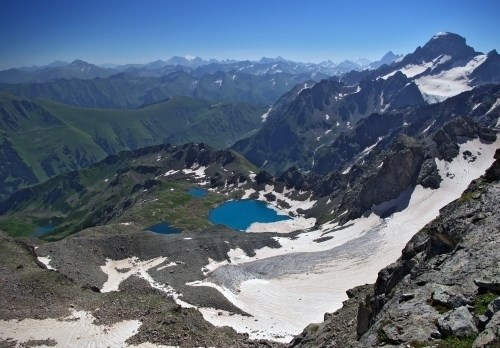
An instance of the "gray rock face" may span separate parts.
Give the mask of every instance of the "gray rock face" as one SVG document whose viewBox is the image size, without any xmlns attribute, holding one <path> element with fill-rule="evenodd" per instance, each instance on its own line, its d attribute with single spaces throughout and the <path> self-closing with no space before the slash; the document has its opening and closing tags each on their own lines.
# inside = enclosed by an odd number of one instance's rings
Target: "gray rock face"
<svg viewBox="0 0 500 348">
<path fill-rule="evenodd" d="M 463 306 L 458 308 L 438 319 L 438 326 L 441 332 L 446 336 L 453 336 L 463 338 L 474 335 L 477 335 L 478 331 L 474 323 L 474 319 L 472 315 L 466 307 Z"/>
<path fill-rule="evenodd" d="M 464 296 L 452 287 L 436 284 L 436 289 L 432 295 L 432 300 L 434 304 L 439 304 L 451 308 L 455 309 L 462 306 L 466 305 L 467 301 Z"/>
</svg>

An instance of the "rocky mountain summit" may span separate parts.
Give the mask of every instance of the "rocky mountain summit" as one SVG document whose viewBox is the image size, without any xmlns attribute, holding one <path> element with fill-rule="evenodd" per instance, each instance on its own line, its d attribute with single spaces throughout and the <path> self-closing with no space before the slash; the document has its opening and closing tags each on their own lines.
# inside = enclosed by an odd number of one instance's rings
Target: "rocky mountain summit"
<svg viewBox="0 0 500 348">
<path fill-rule="evenodd" d="M 496 161 L 483 177 L 473 182 L 460 198 L 442 209 L 439 216 L 413 237 L 404 249 L 399 260 L 380 271 L 374 288 L 367 286 L 347 292 L 350 298 L 338 312 L 325 315 L 325 323 L 311 325 L 290 344 L 295 347 L 461 347 L 498 347 L 500 343 L 500 278 L 499 267 L 500 257 L 497 246 L 500 240 L 500 212 L 498 204 L 500 197 L 500 150 L 496 150 Z M 345 324 L 357 305 L 356 321 L 351 317 L 350 326 Z"/>
<path fill-rule="evenodd" d="M 289 94 L 285 100 L 281 99 L 271 108 L 261 129 L 250 136 L 235 143 L 232 148 L 241 153 L 257 166 L 274 174 L 281 174 L 292 166 L 297 166 L 303 171 L 317 171 L 317 161 L 311 160 L 338 140 L 342 135 L 351 131 L 361 122 L 375 113 L 380 114 L 406 113 L 420 109 L 419 118 L 423 116 L 423 109 L 434 113 L 431 109 L 424 109 L 430 104 L 437 104 L 456 97 L 465 92 L 472 91 L 477 87 L 500 82 L 500 57 L 494 49 L 486 55 L 469 47 L 462 36 L 451 33 L 439 33 L 413 52 L 389 64 L 385 64 L 374 70 L 352 71 L 340 77 L 332 77 L 311 85 L 307 84 L 293 97 Z M 474 104 L 465 109 L 456 109 L 455 115 L 463 115 L 475 110 Z M 390 123 L 381 127 L 386 131 L 394 128 Z M 406 124 L 414 124 L 413 119 L 406 119 Z"/>
</svg>

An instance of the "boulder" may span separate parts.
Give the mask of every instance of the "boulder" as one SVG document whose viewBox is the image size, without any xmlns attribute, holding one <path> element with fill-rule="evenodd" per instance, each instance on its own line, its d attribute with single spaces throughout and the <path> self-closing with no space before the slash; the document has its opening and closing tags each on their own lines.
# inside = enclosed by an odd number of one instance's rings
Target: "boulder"
<svg viewBox="0 0 500 348">
<path fill-rule="evenodd" d="M 446 314 L 438 319 L 438 326 L 440 330 L 445 336 L 466 337 L 476 335 L 479 333 L 475 325 L 473 316 L 465 306 L 462 306 Z"/>
<path fill-rule="evenodd" d="M 490 291 L 495 292 L 500 292 L 500 276 L 490 276 L 492 277 L 487 277 L 479 279 L 475 279 L 474 282 L 477 287 L 481 289 Z"/>
<path fill-rule="evenodd" d="M 433 288 L 435 289 L 432 294 L 432 300 L 434 304 L 439 304 L 447 307 L 451 309 L 458 308 L 467 304 L 466 298 L 460 293 L 452 287 L 438 284 L 433 284 Z"/>
</svg>

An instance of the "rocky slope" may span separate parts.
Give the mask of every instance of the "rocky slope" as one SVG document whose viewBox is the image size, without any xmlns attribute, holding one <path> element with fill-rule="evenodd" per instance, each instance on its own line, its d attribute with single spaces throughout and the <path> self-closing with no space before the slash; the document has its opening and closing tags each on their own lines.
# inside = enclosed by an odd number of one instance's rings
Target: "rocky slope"
<svg viewBox="0 0 500 348">
<path fill-rule="evenodd" d="M 440 186 L 441 179 L 438 174 L 435 159 L 450 161 L 458 155 L 459 144 L 466 139 L 477 138 L 486 143 L 495 142 L 496 136 L 492 129 L 497 122 L 499 116 L 500 106 L 497 101 L 500 97 L 500 86 L 485 86 L 449 99 L 441 103 L 425 106 L 420 108 L 382 114 L 373 114 L 362 120 L 351 130 L 343 133 L 331 144 L 318 149 L 313 159 L 315 173 L 306 174 L 294 166 L 274 179 L 270 180 L 268 184 L 284 183 L 287 188 L 292 187 L 297 190 L 310 191 L 314 194 L 311 199 L 319 200 L 317 205 L 310 211 L 311 216 L 317 217 L 321 223 L 337 218 L 343 223 L 359 217 L 374 205 L 396 198 L 409 187 L 421 186 L 435 189 Z"/>
<path fill-rule="evenodd" d="M 329 347 L 424 347 L 497 347 L 500 343 L 500 305 L 500 277 L 498 266 L 500 258 L 497 245 L 500 240 L 500 213 L 498 203 L 500 196 L 500 150 L 496 150 L 496 161 L 483 177 L 473 182 L 460 198 L 442 209 L 438 218 L 430 223 L 412 238 L 403 251 L 400 260 L 380 271 L 372 293 L 355 289 L 351 292 L 347 307 L 333 314 L 325 315 L 325 322 L 319 325 L 311 325 L 290 344 L 296 347 L 320 346 Z M 344 328 L 346 319 L 344 315 L 347 311 L 353 312 L 353 301 L 358 301 L 357 319 L 346 332 L 341 333 L 344 342 L 338 341 L 339 329 Z"/>
<path fill-rule="evenodd" d="M 172 299 L 164 293 L 151 287 L 143 279 L 133 276 L 123 283 L 119 291 L 101 294 L 96 287 L 85 281 L 77 274 L 51 271 L 36 258 L 33 241 L 20 241 L 7 236 L 0 230 L 0 290 L 2 294 L 0 301 L 0 347 L 37 346 L 84 347 L 90 345 L 124 347 L 163 347 L 167 345 L 186 347 L 204 346 L 233 347 L 271 347 L 280 345 L 262 341 L 249 341 L 245 335 L 241 335 L 229 328 L 217 328 L 206 322 L 197 310 L 180 308 Z M 68 267 L 74 266 L 80 261 L 81 270 L 89 270 L 85 260 L 67 259 Z M 114 250 L 115 245 L 111 244 L 103 247 L 103 252 Z M 127 233 L 116 237 L 120 240 L 128 240 Z M 78 251 L 74 254 L 84 258 L 88 256 Z M 74 250 L 69 247 L 64 253 L 70 255 Z M 137 329 L 128 331 L 126 327 L 131 324 Z M 100 245 L 92 245 L 92 249 L 100 249 Z M 25 329 L 18 329 L 26 323 Z M 16 319 L 24 319 L 20 323 Z"/>
</svg>

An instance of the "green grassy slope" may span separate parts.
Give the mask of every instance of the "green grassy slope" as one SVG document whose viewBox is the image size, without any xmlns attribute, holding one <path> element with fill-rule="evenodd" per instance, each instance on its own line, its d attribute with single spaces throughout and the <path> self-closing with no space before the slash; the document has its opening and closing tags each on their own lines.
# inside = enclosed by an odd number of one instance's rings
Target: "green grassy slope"
<svg viewBox="0 0 500 348">
<path fill-rule="evenodd" d="M 21 188 L 39 181 L 43 181 L 58 174 L 87 166 L 109 155 L 122 151 L 168 142 L 174 143 L 203 142 L 218 148 L 226 147 L 250 131 L 260 127 L 261 123 L 260 117 L 266 109 L 240 103 L 218 104 L 186 97 L 177 97 L 136 110 L 99 109 L 85 109 L 66 105 L 51 101 L 21 99 L 7 94 L 0 94 L 0 153 L 5 158 L 0 167 L 0 182 L 15 181 L 13 185 L 6 185 L 0 189 L 0 199 Z"/>
<path fill-rule="evenodd" d="M 7 200 L 0 203 L 0 228 L 13 236 L 31 236 L 38 227 L 49 224 L 57 227 L 52 238 L 60 238 L 89 227 L 116 222 L 133 222 L 138 226 L 146 227 L 161 221 L 167 221 L 176 227 L 196 231 L 210 226 L 207 213 L 216 205 L 230 197 L 210 192 L 204 198 L 195 198 L 188 194 L 188 189 L 197 185 L 190 176 L 180 173 L 175 176 L 163 176 L 167 171 L 183 169 L 197 163 L 207 168 L 207 179 L 201 179 L 210 181 L 212 176 L 222 181 L 234 176 L 245 176 L 256 169 L 245 158 L 230 150 L 217 151 L 206 145 L 190 143 L 182 146 L 160 145 L 124 152 L 109 157 L 87 168 L 57 176 L 41 184 L 32 186 L 18 191 Z"/>
</svg>

